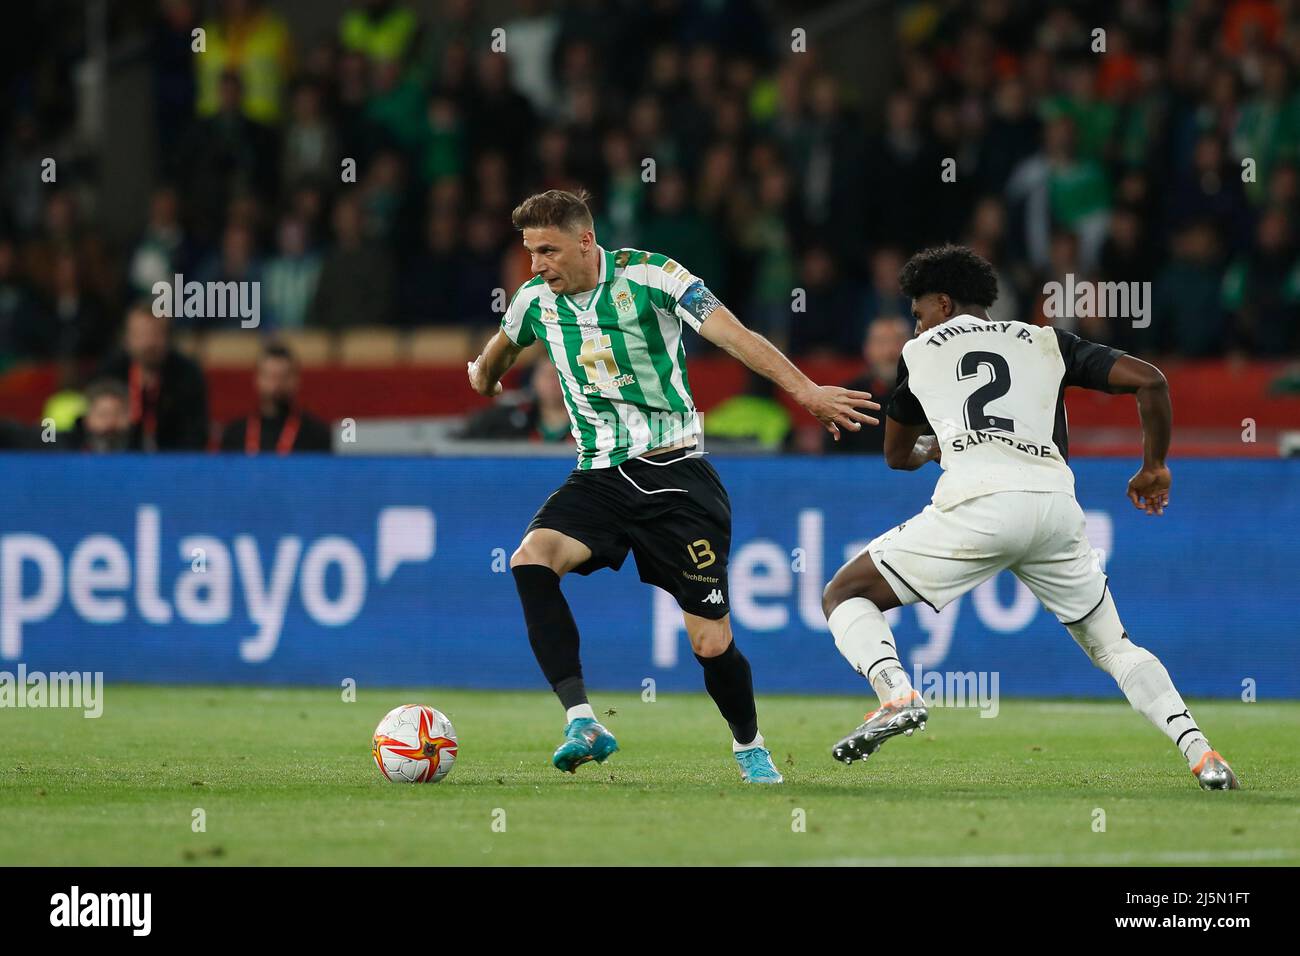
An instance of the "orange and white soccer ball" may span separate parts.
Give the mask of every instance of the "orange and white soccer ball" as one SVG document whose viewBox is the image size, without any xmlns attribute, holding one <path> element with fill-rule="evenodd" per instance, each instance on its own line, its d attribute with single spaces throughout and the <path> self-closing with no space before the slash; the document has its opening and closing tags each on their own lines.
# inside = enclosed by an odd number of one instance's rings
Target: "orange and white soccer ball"
<svg viewBox="0 0 1300 956">
<path fill-rule="evenodd" d="M 428 706 L 409 704 L 392 709 L 380 722 L 374 734 L 372 754 L 381 773 L 390 781 L 409 783 L 436 783 L 443 779 L 450 771 L 457 755 L 458 743 L 455 730 L 450 720 L 440 711 Z"/>
</svg>

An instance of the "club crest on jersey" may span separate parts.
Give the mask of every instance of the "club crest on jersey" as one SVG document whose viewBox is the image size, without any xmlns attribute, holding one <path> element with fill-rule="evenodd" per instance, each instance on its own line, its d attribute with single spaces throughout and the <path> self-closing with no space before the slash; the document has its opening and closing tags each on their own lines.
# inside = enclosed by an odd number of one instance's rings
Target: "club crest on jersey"
<svg viewBox="0 0 1300 956">
<path fill-rule="evenodd" d="M 614 300 L 615 311 L 622 317 L 627 318 L 635 318 L 637 310 L 635 303 L 630 293 L 626 290 L 622 290 L 617 293 Z"/>
<path fill-rule="evenodd" d="M 612 303 L 617 314 L 622 318 L 633 319 L 637 313 L 637 307 L 635 298 L 627 279 L 620 276 L 612 285 L 610 294 Z"/>
</svg>

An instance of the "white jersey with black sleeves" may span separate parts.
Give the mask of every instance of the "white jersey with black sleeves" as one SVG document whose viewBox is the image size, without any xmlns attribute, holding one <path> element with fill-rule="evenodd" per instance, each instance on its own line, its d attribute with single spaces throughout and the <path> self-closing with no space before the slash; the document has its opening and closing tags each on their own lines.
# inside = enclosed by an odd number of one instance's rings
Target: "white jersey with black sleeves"
<svg viewBox="0 0 1300 956">
<path fill-rule="evenodd" d="M 1106 391 L 1110 370 L 1122 353 L 1063 331 L 1012 321 L 993 321 L 960 314 L 907 342 L 900 359 L 898 381 L 886 414 L 905 425 L 929 424 L 940 444 L 942 473 L 931 501 L 942 511 L 974 497 L 1002 491 L 1038 491 L 1074 493 L 1074 477 L 1068 465 L 1068 440 L 1063 391 L 1071 385 Z"/>
</svg>

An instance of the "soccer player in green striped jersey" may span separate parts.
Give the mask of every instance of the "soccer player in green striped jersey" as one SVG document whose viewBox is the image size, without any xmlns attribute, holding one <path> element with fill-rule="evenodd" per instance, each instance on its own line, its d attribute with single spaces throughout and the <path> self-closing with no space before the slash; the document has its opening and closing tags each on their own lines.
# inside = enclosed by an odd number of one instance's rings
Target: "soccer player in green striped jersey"
<svg viewBox="0 0 1300 956">
<path fill-rule="evenodd" d="M 499 331 L 467 370 L 472 388 L 486 396 L 501 392 L 500 379 L 524 349 L 540 339 L 559 375 L 578 448 L 578 467 L 536 513 L 511 561 L 530 642 L 544 674 L 566 710 L 565 738 L 551 759 L 557 768 L 572 772 L 585 761 L 602 761 L 618 748 L 613 736 L 597 722 L 582 680 L 578 629 L 559 585 L 562 575 L 620 567 L 631 550 L 642 580 L 670 592 L 681 607 L 690 644 L 703 669 L 705 686 L 732 731 L 734 753 L 744 782 L 781 783 L 759 729 L 749 664 L 733 641 L 729 620 L 727 569 L 731 532 L 730 501 L 714 467 L 702 458 L 700 422 L 687 377 L 683 327 L 688 327 L 786 390 L 837 438 L 841 430 L 880 424 L 865 412 L 879 409 L 868 393 L 814 384 L 765 338 L 745 328 L 686 266 L 662 254 L 632 249 L 606 250 L 597 244 L 586 193 L 553 190 L 531 196 L 511 216 L 531 257 L 534 277 L 514 293 Z"/>
</svg>

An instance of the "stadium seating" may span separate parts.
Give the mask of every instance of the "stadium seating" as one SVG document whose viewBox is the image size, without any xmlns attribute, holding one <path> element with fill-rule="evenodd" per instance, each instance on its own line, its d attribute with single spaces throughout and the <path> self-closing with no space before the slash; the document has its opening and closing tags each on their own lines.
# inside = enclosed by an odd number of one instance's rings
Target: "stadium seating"
<svg viewBox="0 0 1300 956">
<path fill-rule="evenodd" d="M 203 363 L 208 366 L 252 366 L 261 352 L 263 344 L 258 336 L 248 334 L 242 330 L 210 331 L 202 336 L 200 348 Z"/>
<path fill-rule="evenodd" d="M 329 364 L 337 354 L 337 345 L 335 336 L 326 331 L 309 329 L 279 331 L 275 337 L 290 348 L 304 367 L 319 366 Z"/>
<path fill-rule="evenodd" d="M 457 364 L 463 360 L 472 359 L 478 351 L 469 328 L 448 328 L 436 327 L 415 330 L 411 333 L 407 347 L 404 351 L 407 359 L 416 364 Z"/>
<path fill-rule="evenodd" d="M 401 334 L 395 329 L 380 327 L 362 327 L 341 332 L 338 344 L 338 356 L 340 363 L 345 366 L 372 366 L 397 364 L 402 351 L 401 346 Z"/>
</svg>

